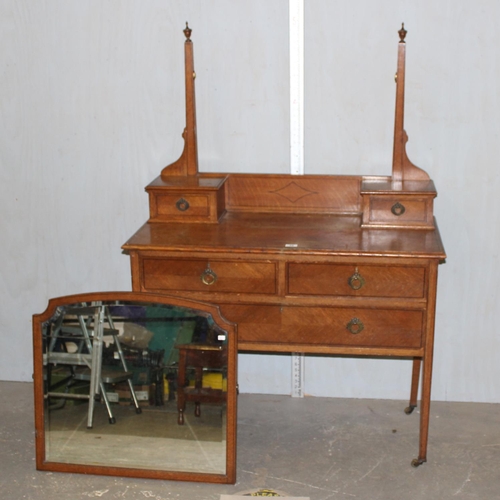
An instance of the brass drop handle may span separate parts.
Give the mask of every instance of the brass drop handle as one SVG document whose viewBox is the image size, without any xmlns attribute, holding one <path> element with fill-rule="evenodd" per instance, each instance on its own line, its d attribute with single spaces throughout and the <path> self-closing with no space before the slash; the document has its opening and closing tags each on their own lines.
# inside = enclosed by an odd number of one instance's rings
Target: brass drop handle
<svg viewBox="0 0 500 500">
<path fill-rule="evenodd" d="M 190 207 L 190 205 L 188 201 L 183 198 L 180 198 L 176 203 L 176 207 L 178 210 L 183 212 L 188 210 Z"/>
<path fill-rule="evenodd" d="M 363 277 L 359 274 L 358 269 L 357 267 L 354 274 L 348 279 L 348 283 L 350 287 L 354 290 L 358 290 L 362 288 L 365 284 L 365 281 Z"/>
<path fill-rule="evenodd" d="M 404 214 L 406 210 L 404 206 L 400 202 L 396 202 L 391 208 L 391 212 L 396 216 L 400 216 Z"/>
<path fill-rule="evenodd" d="M 362 322 L 359 318 L 352 318 L 346 326 L 346 327 L 349 332 L 353 334 L 357 334 L 361 332 L 364 328 L 364 324 Z"/>
<path fill-rule="evenodd" d="M 210 264 L 208 264 L 207 268 L 204 270 L 200 277 L 203 284 L 208 285 L 213 285 L 217 280 L 217 276 L 215 272 L 210 268 Z"/>
</svg>

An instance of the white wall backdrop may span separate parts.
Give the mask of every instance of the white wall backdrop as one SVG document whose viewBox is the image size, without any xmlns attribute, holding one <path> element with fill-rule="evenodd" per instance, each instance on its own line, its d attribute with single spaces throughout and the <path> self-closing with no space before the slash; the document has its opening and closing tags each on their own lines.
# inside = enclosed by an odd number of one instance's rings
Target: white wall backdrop
<svg viewBox="0 0 500 500">
<path fill-rule="evenodd" d="M 289 172 L 288 31 L 288 0 L 0 0 L 0 218 L 2 241 L 0 245 L 0 380 L 31 380 L 31 314 L 44 311 L 49 297 L 86 291 L 130 289 L 129 261 L 119 248 L 148 217 L 148 200 L 143 188 L 181 153 L 184 122 L 183 29 L 186 19 L 194 29 L 200 168 L 205 171 Z M 391 165 L 397 36 L 402 20 L 408 30 L 406 128 L 410 137 L 408 149 L 412 161 L 429 172 L 439 189 L 435 209 L 448 257 L 447 263 L 440 267 L 433 398 L 439 400 L 500 402 L 500 337 L 496 330 L 499 301 L 499 175 L 500 58 L 496 38 L 496 20 L 500 18 L 500 4 L 494 0 L 419 0 L 305 0 L 305 47 L 305 173 L 389 174 Z M 306 357 L 306 393 L 318 396 L 408 398 L 411 362 L 310 357 Z M 290 393 L 290 356 L 240 355 L 239 382 L 243 392 Z"/>
</svg>

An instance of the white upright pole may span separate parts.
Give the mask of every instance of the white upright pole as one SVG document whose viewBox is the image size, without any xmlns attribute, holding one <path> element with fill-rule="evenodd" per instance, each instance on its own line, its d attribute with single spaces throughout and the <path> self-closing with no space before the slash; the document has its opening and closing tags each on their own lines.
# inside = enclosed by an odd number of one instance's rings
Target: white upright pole
<svg viewBox="0 0 500 500">
<path fill-rule="evenodd" d="M 289 0 L 289 36 L 290 58 L 290 148 L 291 174 L 298 175 L 304 174 L 304 0 Z M 305 367 L 305 359 L 303 353 L 292 353 L 292 382 L 291 393 L 292 397 L 304 397 Z"/>
<path fill-rule="evenodd" d="M 289 0 L 289 36 L 290 58 L 290 142 L 291 164 L 291 173 L 297 175 L 304 174 L 304 0 Z"/>
</svg>

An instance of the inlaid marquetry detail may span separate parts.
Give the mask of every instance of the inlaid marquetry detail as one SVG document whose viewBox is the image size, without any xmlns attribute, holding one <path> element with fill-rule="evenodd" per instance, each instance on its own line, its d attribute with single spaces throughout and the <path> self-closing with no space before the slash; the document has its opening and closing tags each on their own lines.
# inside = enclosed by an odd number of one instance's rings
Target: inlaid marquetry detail
<svg viewBox="0 0 500 500">
<path fill-rule="evenodd" d="M 289 184 L 275 191 L 270 191 L 270 193 L 279 195 L 291 202 L 294 203 L 307 196 L 313 195 L 317 195 L 319 193 L 316 191 L 311 191 L 306 189 L 294 182 L 290 182 Z"/>
</svg>

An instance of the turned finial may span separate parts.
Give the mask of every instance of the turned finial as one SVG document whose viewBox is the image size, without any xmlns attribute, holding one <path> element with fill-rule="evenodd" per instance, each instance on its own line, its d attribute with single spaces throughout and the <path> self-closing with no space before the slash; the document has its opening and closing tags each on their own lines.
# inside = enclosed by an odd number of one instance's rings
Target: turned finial
<svg viewBox="0 0 500 500">
<path fill-rule="evenodd" d="M 192 31 L 189 27 L 188 24 L 188 22 L 186 22 L 186 27 L 183 31 L 186 37 L 187 41 L 191 41 L 190 38 Z"/>
<path fill-rule="evenodd" d="M 406 41 L 404 40 L 407 33 L 407 30 L 405 30 L 404 25 L 404 23 L 402 23 L 402 26 L 400 30 L 398 31 L 400 39 L 400 42 L 404 43 Z"/>
</svg>

